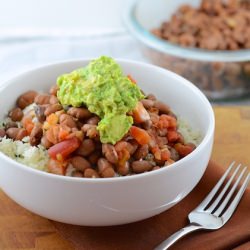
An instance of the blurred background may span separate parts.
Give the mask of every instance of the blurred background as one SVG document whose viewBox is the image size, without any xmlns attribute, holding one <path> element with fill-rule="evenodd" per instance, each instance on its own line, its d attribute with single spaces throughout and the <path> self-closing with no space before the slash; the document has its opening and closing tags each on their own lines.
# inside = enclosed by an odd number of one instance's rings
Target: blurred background
<svg viewBox="0 0 250 250">
<path fill-rule="evenodd" d="M 187 50 L 183 52 L 182 48 L 162 40 L 150 31 L 154 28 L 159 27 L 164 21 L 169 20 L 176 10 L 182 5 L 187 3 L 197 8 L 202 1 L 197 0 L 185 1 L 157 0 L 153 1 L 147 0 L 136 1 L 124 0 L 52 0 L 20 0 L 0 0 L 1 11 L 0 20 L 0 86 L 6 80 L 23 71 L 43 64 L 68 59 L 97 57 L 101 55 L 138 60 L 156 64 L 174 71 L 189 79 L 202 89 L 212 102 L 219 104 L 248 104 L 250 99 L 248 95 L 250 88 L 250 79 L 246 73 L 245 69 L 250 71 L 250 49 L 245 49 L 243 53 L 230 55 L 231 52 L 215 55 L 197 51 Z M 193 78 L 195 72 L 203 73 Z M 218 1 L 212 0 L 213 4 L 218 6 Z M 250 9 L 247 5 L 246 10 L 250 13 Z M 236 72 L 237 76 L 232 75 L 232 71 Z M 188 60 L 196 56 L 195 60 Z M 210 62 L 213 56 L 215 61 Z M 185 58 L 186 54 L 190 58 Z"/>
</svg>

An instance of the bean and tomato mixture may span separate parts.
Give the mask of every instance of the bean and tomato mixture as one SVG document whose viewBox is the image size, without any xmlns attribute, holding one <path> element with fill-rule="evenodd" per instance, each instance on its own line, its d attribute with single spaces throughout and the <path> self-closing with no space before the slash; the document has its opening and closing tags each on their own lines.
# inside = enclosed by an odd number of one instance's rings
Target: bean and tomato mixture
<svg viewBox="0 0 250 250">
<path fill-rule="evenodd" d="M 50 90 L 49 94 L 41 94 L 34 91 L 29 91 L 23 94 L 18 98 L 16 107 L 9 112 L 9 118 L 11 119 L 0 132 L 1 137 L 5 136 L 14 140 L 20 140 L 29 135 L 29 143 L 33 146 L 41 145 L 48 150 L 49 160 L 47 168 L 48 172 L 59 175 L 64 175 L 76 177 L 95 178 L 101 178 L 132 175 L 154 170 L 167 166 L 184 157 L 190 153 L 195 149 L 195 145 L 191 143 L 185 143 L 182 134 L 178 131 L 177 118 L 167 105 L 160 101 L 152 94 L 147 95 L 146 98 L 141 100 L 130 114 L 133 118 L 134 122 L 132 126 L 122 139 L 115 144 L 101 143 L 97 127 L 100 118 L 96 115 L 92 113 L 85 107 L 74 107 L 61 105 L 57 97 L 58 86 L 53 86 Z"/>
</svg>

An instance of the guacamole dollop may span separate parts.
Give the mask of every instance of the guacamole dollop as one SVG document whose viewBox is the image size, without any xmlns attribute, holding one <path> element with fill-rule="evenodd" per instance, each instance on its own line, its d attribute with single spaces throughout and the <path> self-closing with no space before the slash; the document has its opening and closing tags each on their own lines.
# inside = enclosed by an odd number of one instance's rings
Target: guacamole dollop
<svg viewBox="0 0 250 250">
<path fill-rule="evenodd" d="M 128 77 L 124 75 L 120 66 L 111 58 L 106 56 L 102 56 L 90 62 L 86 67 L 74 70 L 73 72 L 59 76 L 57 80 L 57 84 L 59 88 L 57 95 L 62 105 L 70 105 L 76 107 L 87 106 L 90 112 L 97 114 L 101 119 L 97 128 L 100 134 L 100 139 L 102 143 L 110 143 L 114 144 L 122 138 L 126 134 L 133 123 L 133 118 L 126 113 L 134 109 L 138 101 L 144 97 L 138 86 L 131 81 Z"/>
</svg>

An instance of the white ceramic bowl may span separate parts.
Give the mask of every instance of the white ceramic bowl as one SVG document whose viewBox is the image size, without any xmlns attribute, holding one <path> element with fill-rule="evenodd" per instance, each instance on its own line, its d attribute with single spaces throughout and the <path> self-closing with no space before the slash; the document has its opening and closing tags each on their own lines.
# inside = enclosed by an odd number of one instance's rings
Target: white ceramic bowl
<svg viewBox="0 0 250 250">
<path fill-rule="evenodd" d="M 87 179 L 59 176 L 36 170 L 18 163 L 4 155 L 0 152 L 0 185 L 6 194 L 23 207 L 37 214 L 56 221 L 78 225 L 101 226 L 124 224 L 148 218 L 164 211 L 176 204 L 188 194 L 200 180 L 207 166 L 212 149 L 214 130 L 214 115 L 210 104 L 204 95 L 193 85 L 183 78 L 171 72 L 152 65 L 131 61 L 117 60 L 122 67 L 125 74 L 130 74 L 136 79 L 140 87 L 147 93 L 153 93 L 161 100 L 170 105 L 174 112 L 187 120 L 194 129 L 200 131 L 203 137 L 202 141 L 195 151 L 186 157 L 168 167 L 159 170 L 127 177 L 122 177 L 102 179 Z M 0 121 L 4 116 L 13 106 L 18 96 L 27 90 L 48 91 L 49 87 L 55 83 L 58 75 L 86 65 L 90 60 L 79 60 L 58 63 L 49 65 L 32 70 L 16 77 L 6 83 L 4 88 L 0 89 L 0 104 L 1 110 Z"/>
</svg>

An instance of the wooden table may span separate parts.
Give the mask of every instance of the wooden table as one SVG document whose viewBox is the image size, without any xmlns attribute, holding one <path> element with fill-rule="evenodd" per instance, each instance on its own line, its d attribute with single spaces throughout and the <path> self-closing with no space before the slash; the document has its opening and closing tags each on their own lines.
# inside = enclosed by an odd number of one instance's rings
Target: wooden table
<svg viewBox="0 0 250 250">
<path fill-rule="evenodd" d="M 53 249 L 68 250 L 75 249 L 72 243 L 63 238 L 58 232 L 51 221 L 31 213 L 19 206 L 11 200 L 0 190 L 0 249 L 44 249 L 48 250 Z M 250 150 L 250 107 L 223 107 L 219 106 L 214 108 L 216 119 L 215 142 L 212 157 L 213 160 L 220 164 L 227 165 L 234 160 L 246 164 L 250 164 L 250 158 L 249 154 Z M 82 249 L 92 249 L 88 247 Z M 112 240 L 112 236 L 110 236 L 110 240 Z"/>
</svg>

